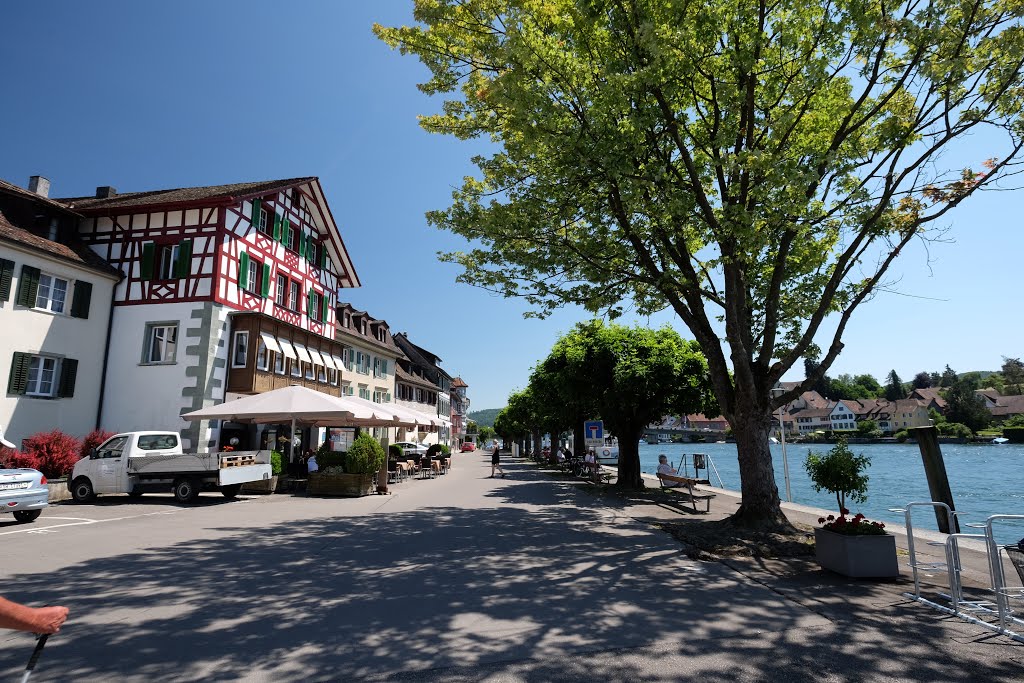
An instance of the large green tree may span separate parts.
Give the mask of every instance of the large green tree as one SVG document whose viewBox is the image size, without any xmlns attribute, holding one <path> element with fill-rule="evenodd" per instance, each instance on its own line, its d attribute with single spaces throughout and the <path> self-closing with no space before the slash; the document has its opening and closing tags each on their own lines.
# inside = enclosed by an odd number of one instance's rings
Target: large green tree
<svg viewBox="0 0 1024 683">
<path fill-rule="evenodd" d="M 712 411 L 716 409 L 705 359 L 696 342 L 683 340 L 675 330 L 667 327 L 655 330 L 591 321 L 576 326 L 556 342 L 547 358 L 539 364 L 531 385 L 538 379 L 560 388 L 560 403 L 548 406 L 555 415 L 562 415 L 560 405 L 592 406 L 582 417 L 601 417 L 610 432 L 618 437 L 619 452 L 617 485 L 623 488 L 643 488 L 638 449 L 638 442 L 646 426 L 665 415 Z M 582 443 L 581 433 L 576 442 Z"/>
<path fill-rule="evenodd" d="M 421 118 L 427 131 L 487 140 L 495 145 L 475 160 L 479 174 L 465 179 L 449 209 L 429 214 L 431 223 L 477 242 L 469 252 L 449 255 L 465 267 L 460 280 L 532 301 L 540 315 L 568 302 L 614 316 L 631 304 L 642 312 L 670 307 L 693 334 L 707 358 L 717 398 L 737 440 L 742 497 L 734 522 L 762 526 L 784 525 L 767 441 L 773 409 L 797 396 L 815 377 L 774 398 L 771 390 L 800 358 L 818 356 L 823 374 L 843 349 L 842 336 L 854 311 L 885 284 L 885 273 L 907 245 L 966 198 L 1010 169 L 1021 148 L 1022 5 L 1015 0 L 926 0 L 884 4 L 876 0 L 667 2 L 663 0 L 415 0 L 415 26 L 374 29 L 388 44 L 417 55 L 431 72 L 421 90 L 445 97 L 441 112 Z M 961 154 L 978 154 L 964 139 L 983 129 L 991 133 L 983 155 L 965 168 L 944 165 Z"/>
</svg>

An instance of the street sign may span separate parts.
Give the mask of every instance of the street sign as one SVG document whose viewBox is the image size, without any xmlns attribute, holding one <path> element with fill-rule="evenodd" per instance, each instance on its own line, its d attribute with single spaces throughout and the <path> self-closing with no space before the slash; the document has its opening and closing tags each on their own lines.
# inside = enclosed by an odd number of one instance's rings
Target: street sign
<svg viewBox="0 0 1024 683">
<path fill-rule="evenodd" d="M 604 438 L 603 421 L 599 420 L 584 421 L 584 436 L 585 446 L 588 448 L 592 447 L 596 448 L 604 446 Z"/>
</svg>

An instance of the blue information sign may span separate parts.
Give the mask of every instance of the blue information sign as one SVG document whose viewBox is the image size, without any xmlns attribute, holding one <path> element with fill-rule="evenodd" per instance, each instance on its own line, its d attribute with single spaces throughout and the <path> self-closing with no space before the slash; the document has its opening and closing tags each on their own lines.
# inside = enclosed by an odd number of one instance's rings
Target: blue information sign
<svg viewBox="0 0 1024 683">
<path fill-rule="evenodd" d="M 600 420 L 584 421 L 584 438 L 586 446 L 596 446 L 603 445 L 604 441 L 603 422 Z"/>
</svg>

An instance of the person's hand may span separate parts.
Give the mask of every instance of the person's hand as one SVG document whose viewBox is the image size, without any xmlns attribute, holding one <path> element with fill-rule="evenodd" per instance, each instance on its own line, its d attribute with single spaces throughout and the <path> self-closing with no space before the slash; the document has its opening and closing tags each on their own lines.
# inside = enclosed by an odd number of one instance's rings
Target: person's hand
<svg viewBox="0 0 1024 683">
<path fill-rule="evenodd" d="M 57 633 L 68 617 L 69 612 L 68 608 L 61 606 L 47 606 L 49 607 L 37 608 L 32 609 L 30 616 L 32 627 L 31 631 L 40 634 L 53 634 Z"/>
</svg>

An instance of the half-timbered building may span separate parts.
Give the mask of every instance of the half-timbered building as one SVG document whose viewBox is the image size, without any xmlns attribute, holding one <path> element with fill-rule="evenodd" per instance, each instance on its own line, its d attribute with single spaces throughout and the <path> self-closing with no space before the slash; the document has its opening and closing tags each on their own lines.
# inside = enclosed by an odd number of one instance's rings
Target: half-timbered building
<svg viewBox="0 0 1024 683">
<path fill-rule="evenodd" d="M 222 428 L 243 441 L 257 439 L 255 430 L 235 425 L 183 422 L 178 415 L 242 395 L 298 383 L 329 393 L 339 394 L 342 345 L 335 340 L 335 308 L 339 289 L 359 286 L 359 280 L 317 177 L 118 194 L 112 187 L 98 187 L 94 196 L 58 200 L 82 216 L 78 234 L 95 252 L 125 275 L 115 292 L 110 341 L 111 350 L 104 404 L 105 426 L 118 429 L 179 429 L 189 447 L 204 449 L 218 444 Z"/>
</svg>

